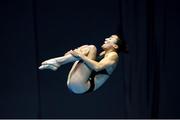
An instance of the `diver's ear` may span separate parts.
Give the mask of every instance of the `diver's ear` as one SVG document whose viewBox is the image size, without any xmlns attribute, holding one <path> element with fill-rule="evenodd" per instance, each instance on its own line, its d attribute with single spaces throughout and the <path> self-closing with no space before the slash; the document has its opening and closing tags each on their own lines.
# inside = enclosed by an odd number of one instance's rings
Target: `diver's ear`
<svg viewBox="0 0 180 120">
<path fill-rule="evenodd" d="M 116 49 L 118 49 L 118 45 L 114 44 L 113 47 Z"/>
</svg>

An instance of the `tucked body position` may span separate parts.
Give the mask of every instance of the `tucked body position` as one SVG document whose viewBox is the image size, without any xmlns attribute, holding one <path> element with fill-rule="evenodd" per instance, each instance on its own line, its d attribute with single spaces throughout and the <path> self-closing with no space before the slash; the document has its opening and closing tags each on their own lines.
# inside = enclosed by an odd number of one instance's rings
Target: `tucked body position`
<svg viewBox="0 0 180 120">
<path fill-rule="evenodd" d="M 103 51 L 98 54 L 97 55 L 97 51 L 96 46 L 92 45 L 84 45 L 77 48 L 69 51 L 62 56 L 60 57 L 52 58 L 41 63 L 41 65 L 39 68 L 40 70 L 47 69 L 56 70 L 62 65 L 64 65 L 68 63 L 74 62 L 74 63 L 68 75 L 67 85 L 68 87 L 73 93 L 78 94 L 84 94 L 95 91 L 96 90 L 104 84 L 110 76 L 116 67 L 118 63 L 121 51 L 122 52 L 128 52 L 126 43 L 117 35 L 111 35 L 110 37 L 106 38 L 105 38 L 104 42 L 101 47 L 102 47 Z"/>
</svg>

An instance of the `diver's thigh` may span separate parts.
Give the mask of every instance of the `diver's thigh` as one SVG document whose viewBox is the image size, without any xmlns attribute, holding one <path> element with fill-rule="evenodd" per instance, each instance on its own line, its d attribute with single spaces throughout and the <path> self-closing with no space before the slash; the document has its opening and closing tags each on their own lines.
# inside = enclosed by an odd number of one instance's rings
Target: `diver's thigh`
<svg viewBox="0 0 180 120">
<path fill-rule="evenodd" d="M 91 69 L 86 65 L 82 62 L 80 61 L 76 62 L 75 62 L 70 71 L 68 76 L 68 80 L 69 82 L 76 81 L 82 82 L 82 83 L 87 81 L 91 73 Z"/>
<path fill-rule="evenodd" d="M 87 67 L 84 63 L 78 63 L 80 62 L 76 63 L 75 63 L 72 68 L 68 76 L 67 85 L 70 90 L 75 93 L 83 93 L 89 89 L 90 85 L 90 82 L 89 84 L 88 79 L 91 73 L 91 70 L 88 68 Z"/>
</svg>

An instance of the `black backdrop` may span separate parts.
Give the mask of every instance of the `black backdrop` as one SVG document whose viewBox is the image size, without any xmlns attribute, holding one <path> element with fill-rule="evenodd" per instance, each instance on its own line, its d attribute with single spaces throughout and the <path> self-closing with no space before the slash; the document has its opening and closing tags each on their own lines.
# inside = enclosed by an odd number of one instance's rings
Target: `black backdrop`
<svg viewBox="0 0 180 120">
<path fill-rule="evenodd" d="M 0 6 L 1 15 L 0 24 L 1 35 L 0 36 L 1 42 L 0 46 L 1 55 L 0 64 L 1 62 L 0 95 L 0 118 L 180 118 L 179 101 L 180 101 L 179 86 L 179 56 L 178 52 L 179 40 L 178 32 L 180 18 L 178 15 L 179 9 L 177 0 L 166 1 L 160 0 L 107 0 L 99 1 L 91 0 L 85 1 L 81 0 L 75 1 L 71 0 L 37 0 L 31 1 L 17 0 L 2 0 Z M 63 55 L 66 51 L 84 44 L 95 44 L 99 49 L 105 37 L 117 32 L 119 29 L 124 38 L 128 43 L 130 51 L 128 55 L 122 54 L 120 62 L 110 79 L 97 91 L 88 95 L 77 95 L 70 93 L 66 86 L 66 81 L 68 73 L 72 64 L 65 65 L 55 72 L 47 70 L 39 71 L 37 68 L 43 60 L 54 57 Z"/>
</svg>

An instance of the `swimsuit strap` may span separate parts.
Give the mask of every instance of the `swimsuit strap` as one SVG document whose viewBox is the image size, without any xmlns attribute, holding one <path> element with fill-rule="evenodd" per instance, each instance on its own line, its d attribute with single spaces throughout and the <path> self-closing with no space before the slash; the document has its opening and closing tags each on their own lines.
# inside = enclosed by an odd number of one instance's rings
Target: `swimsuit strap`
<svg viewBox="0 0 180 120">
<path fill-rule="evenodd" d="M 95 73 L 97 74 L 95 75 L 100 74 L 104 74 L 109 75 L 109 74 L 106 69 L 104 69 Z"/>
</svg>

